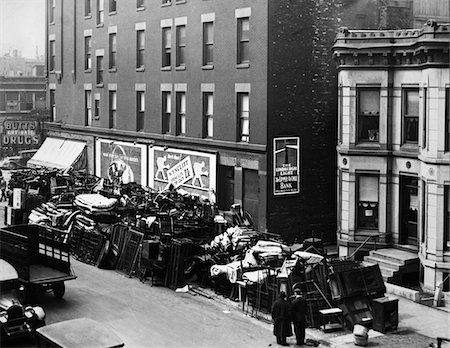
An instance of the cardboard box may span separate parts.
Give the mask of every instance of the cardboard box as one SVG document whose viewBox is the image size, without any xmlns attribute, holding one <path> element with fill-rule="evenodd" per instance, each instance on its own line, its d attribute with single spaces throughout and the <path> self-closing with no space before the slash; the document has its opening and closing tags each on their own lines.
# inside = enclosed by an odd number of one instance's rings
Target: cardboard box
<svg viewBox="0 0 450 348">
<path fill-rule="evenodd" d="M 26 192 L 24 189 L 18 188 L 14 188 L 13 191 L 13 205 L 12 203 L 13 208 L 18 209 L 23 209 L 25 208 Z"/>
</svg>

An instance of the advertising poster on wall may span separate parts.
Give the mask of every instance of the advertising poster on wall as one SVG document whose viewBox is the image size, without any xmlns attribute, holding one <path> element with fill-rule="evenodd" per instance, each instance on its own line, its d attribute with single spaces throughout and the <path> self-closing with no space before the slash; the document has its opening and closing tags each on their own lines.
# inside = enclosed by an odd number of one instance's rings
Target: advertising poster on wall
<svg viewBox="0 0 450 348">
<path fill-rule="evenodd" d="M 211 189 L 216 191 L 216 155 L 205 153 L 171 148 L 167 149 L 160 147 L 152 147 L 149 151 L 149 186 L 157 190 L 163 190 L 171 184 L 175 188 L 181 188 L 193 194 L 208 196 Z"/>
<path fill-rule="evenodd" d="M 296 194 L 300 192 L 300 172 L 299 170 L 300 164 L 299 160 L 300 156 L 300 142 L 299 137 L 286 137 L 282 138 L 274 138 L 274 152 L 273 156 L 274 166 L 273 171 L 274 195 L 281 195 Z"/>
<path fill-rule="evenodd" d="M 134 182 L 147 187 L 147 147 L 146 145 L 115 141 L 107 139 L 97 139 L 95 148 L 96 156 L 96 175 L 103 178 L 107 178 L 117 183 L 127 183 Z"/>
</svg>

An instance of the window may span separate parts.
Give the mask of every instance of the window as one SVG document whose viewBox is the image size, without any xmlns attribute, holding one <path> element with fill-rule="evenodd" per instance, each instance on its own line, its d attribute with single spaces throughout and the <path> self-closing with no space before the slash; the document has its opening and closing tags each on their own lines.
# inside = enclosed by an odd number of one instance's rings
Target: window
<svg viewBox="0 0 450 348">
<path fill-rule="evenodd" d="M 116 68 L 117 47 L 117 34 L 115 33 L 111 33 L 109 36 L 109 69 L 113 69 Z"/>
<path fill-rule="evenodd" d="M 419 93 L 418 89 L 407 89 L 403 91 L 403 143 L 410 143 L 417 144 L 418 140 L 419 108 Z"/>
<path fill-rule="evenodd" d="M 445 93 L 445 150 L 446 152 L 450 152 L 450 88 L 446 86 Z"/>
<path fill-rule="evenodd" d="M 85 6 L 84 8 L 85 12 L 84 14 L 87 18 L 87 16 L 91 16 L 92 12 L 91 0 L 85 0 Z"/>
<path fill-rule="evenodd" d="M 358 112 L 357 117 L 357 142 L 379 142 L 379 127 L 380 105 L 380 88 L 358 88 L 357 93 L 357 101 L 358 105 L 357 108 Z"/>
<path fill-rule="evenodd" d="M 176 53 L 176 66 L 179 67 L 185 66 L 186 62 L 186 27 L 185 25 L 181 25 L 176 27 L 176 38 L 177 42 Z"/>
<path fill-rule="evenodd" d="M 20 110 L 19 99 L 19 93 L 17 92 L 6 92 L 6 111 L 18 111 Z"/>
<path fill-rule="evenodd" d="M 379 183 L 378 176 L 372 175 L 358 175 L 358 191 L 357 224 L 357 229 L 378 229 L 379 189 Z"/>
<path fill-rule="evenodd" d="M 428 203 L 428 194 L 427 185 L 426 181 L 422 179 L 421 182 L 421 191 L 422 195 L 421 208 L 421 241 L 424 242 L 426 241 L 426 231 L 427 223 Z"/>
<path fill-rule="evenodd" d="M 177 92 L 176 95 L 176 135 L 185 135 L 186 133 L 186 96 L 185 92 Z"/>
<path fill-rule="evenodd" d="M 89 90 L 85 90 L 85 125 L 90 126 L 92 123 L 92 92 Z"/>
<path fill-rule="evenodd" d="M 136 8 L 143 8 L 144 6 L 144 0 L 137 0 L 136 6 L 138 7 Z"/>
<path fill-rule="evenodd" d="M 97 25 L 102 25 L 104 22 L 104 0 L 97 0 Z"/>
<path fill-rule="evenodd" d="M 117 92 L 115 91 L 109 91 L 109 128 L 116 128 L 117 126 Z"/>
<path fill-rule="evenodd" d="M 214 38 L 214 29 L 213 22 L 206 22 L 204 23 L 203 24 L 203 65 L 211 65 L 213 64 L 213 60 Z"/>
<path fill-rule="evenodd" d="M 427 109 L 427 89 L 428 88 L 424 87 L 423 92 L 423 118 L 422 137 L 422 149 L 427 149 L 427 114 L 428 116 Z"/>
<path fill-rule="evenodd" d="M 109 0 L 109 10 L 110 14 L 112 12 L 116 12 L 117 10 L 117 0 Z"/>
<path fill-rule="evenodd" d="M 162 28 L 162 67 L 170 67 L 171 65 L 171 28 L 169 27 L 165 27 L 167 28 Z"/>
<path fill-rule="evenodd" d="M 55 90 L 51 89 L 49 92 L 50 106 L 50 112 L 51 120 L 53 123 L 56 119 L 56 107 L 55 94 Z"/>
<path fill-rule="evenodd" d="M 85 70 L 91 70 L 92 68 L 92 40 L 91 36 L 86 36 L 85 39 L 85 43 L 84 47 L 85 51 Z"/>
<path fill-rule="evenodd" d="M 209 92 L 205 92 L 204 94 L 203 92 L 203 137 L 206 138 L 212 138 L 213 136 L 213 93 Z"/>
<path fill-rule="evenodd" d="M 167 134 L 171 132 L 170 117 L 171 119 L 171 93 L 169 92 L 162 92 L 162 132 L 163 134 Z"/>
<path fill-rule="evenodd" d="M 444 250 L 450 250 L 450 185 L 445 185 L 444 188 Z"/>
<path fill-rule="evenodd" d="M 50 0 L 49 18 L 49 22 L 52 23 L 56 22 L 55 21 L 55 16 L 56 0 Z"/>
<path fill-rule="evenodd" d="M 162 5 L 171 5 L 171 2 L 173 1 L 169 0 L 161 0 Z"/>
<path fill-rule="evenodd" d="M 49 67 L 50 71 L 54 71 L 55 70 L 56 58 L 56 44 L 54 40 L 51 40 L 49 49 L 50 51 L 50 56 Z"/>
<path fill-rule="evenodd" d="M 238 35 L 237 64 L 250 63 L 249 54 L 249 17 L 243 18 L 238 18 Z"/>
<path fill-rule="evenodd" d="M 144 60 L 145 40 L 145 34 L 144 30 L 138 30 L 137 33 L 137 56 L 136 67 L 139 68 L 143 68 L 144 66 Z"/>
<path fill-rule="evenodd" d="M 103 56 L 97 56 L 97 60 L 96 64 L 97 70 L 97 75 L 96 73 L 97 78 L 96 81 L 97 85 L 102 85 L 103 83 Z"/>
<path fill-rule="evenodd" d="M 30 92 L 21 92 L 20 97 L 20 110 L 32 110 L 33 108 L 34 93 Z"/>
<path fill-rule="evenodd" d="M 239 131 L 239 137 L 238 141 L 249 142 L 249 93 L 237 93 L 237 108 Z"/>
<path fill-rule="evenodd" d="M 145 106 L 145 92 L 143 91 L 137 91 L 136 108 L 136 130 L 139 131 L 143 131 L 144 129 Z"/>
<path fill-rule="evenodd" d="M 100 96 L 96 94 L 94 100 L 94 119 L 97 120 L 100 118 Z"/>
</svg>

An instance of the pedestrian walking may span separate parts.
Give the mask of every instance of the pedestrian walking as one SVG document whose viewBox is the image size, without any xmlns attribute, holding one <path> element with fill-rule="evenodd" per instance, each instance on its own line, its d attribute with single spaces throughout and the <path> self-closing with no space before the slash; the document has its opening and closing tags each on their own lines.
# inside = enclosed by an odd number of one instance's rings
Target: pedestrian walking
<svg viewBox="0 0 450 348">
<path fill-rule="evenodd" d="M 7 184 L 4 178 L 2 176 L 0 179 L 0 190 L 1 192 L 0 197 L 0 201 L 4 201 L 3 200 L 7 201 L 6 191 L 7 189 Z"/>
<path fill-rule="evenodd" d="M 297 345 L 305 345 L 305 338 L 306 316 L 306 302 L 302 295 L 301 290 L 297 288 L 294 291 L 295 298 L 292 301 L 292 318 Z"/>
<path fill-rule="evenodd" d="M 287 301 L 285 292 L 281 291 L 279 295 L 279 299 L 274 302 L 272 308 L 272 318 L 274 322 L 274 328 L 273 332 L 277 339 L 277 343 L 283 346 L 287 346 L 289 345 L 286 341 L 286 337 L 292 336 L 291 319 L 291 304 Z"/>
</svg>

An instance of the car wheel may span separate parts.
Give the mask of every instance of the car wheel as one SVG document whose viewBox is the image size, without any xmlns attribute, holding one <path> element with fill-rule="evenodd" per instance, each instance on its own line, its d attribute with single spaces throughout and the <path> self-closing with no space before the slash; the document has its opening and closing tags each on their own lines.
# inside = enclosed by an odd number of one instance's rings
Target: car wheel
<svg viewBox="0 0 450 348">
<path fill-rule="evenodd" d="M 52 291 L 53 289 L 54 296 L 60 299 L 62 299 L 65 293 L 65 286 L 64 282 L 61 282 L 53 284 Z"/>
</svg>

